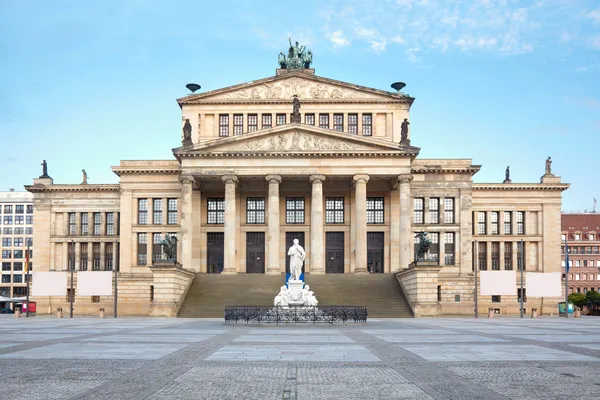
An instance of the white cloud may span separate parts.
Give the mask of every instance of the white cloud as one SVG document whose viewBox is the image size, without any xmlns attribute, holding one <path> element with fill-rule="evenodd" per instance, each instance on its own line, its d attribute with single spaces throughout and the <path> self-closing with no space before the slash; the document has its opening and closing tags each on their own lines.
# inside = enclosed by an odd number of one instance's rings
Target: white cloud
<svg viewBox="0 0 600 400">
<path fill-rule="evenodd" d="M 402 36 L 397 35 L 393 37 L 389 40 L 393 43 L 400 44 L 404 44 L 405 42 L 405 41 Z"/>
<path fill-rule="evenodd" d="M 358 27 L 356 30 L 356 34 L 360 37 L 362 38 L 371 39 L 380 35 L 379 32 L 375 29 L 369 29 L 362 27 Z"/>
<path fill-rule="evenodd" d="M 385 38 L 380 39 L 382 40 L 372 40 L 370 43 L 370 47 L 375 53 L 379 54 L 382 52 L 386 50 L 387 43 L 387 39 Z"/>
<path fill-rule="evenodd" d="M 420 56 L 417 54 L 420 52 L 420 48 L 416 47 L 415 48 L 411 48 L 406 50 L 405 52 L 409 61 L 415 63 L 421 60 Z"/>
<path fill-rule="evenodd" d="M 338 29 L 332 33 L 327 35 L 329 40 L 331 41 L 335 48 L 342 47 L 346 46 L 350 44 L 350 41 L 345 37 L 342 29 Z"/>
<path fill-rule="evenodd" d="M 593 20 L 596 23 L 600 23 L 600 8 L 597 8 L 597 9 L 590 11 L 586 14 L 586 18 Z"/>
<path fill-rule="evenodd" d="M 589 38 L 588 41 L 589 46 L 593 48 L 594 49 L 599 49 L 600 51 L 600 34 L 599 34 Z"/>
</svg>

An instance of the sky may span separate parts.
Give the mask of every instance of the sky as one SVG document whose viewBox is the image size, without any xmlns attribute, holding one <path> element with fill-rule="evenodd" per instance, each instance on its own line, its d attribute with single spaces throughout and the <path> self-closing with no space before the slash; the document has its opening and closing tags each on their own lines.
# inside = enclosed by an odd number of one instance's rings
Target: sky
<svg viewBox="0 0 600 400">
<path fill-rule="evenodd" d="M 218 2 L 150 0 L 0 1 L 0 191 L 22 188 L 40 174 L 43 158 L 55 183 L 81 183 L 81 169 L 86 168 L 90 183 L 118 183 L 118 177 L 109 169 L 123 159 L 173 159 L 171 149 L 180 146 L 181 112 L 175 99 L 187 95 L 186 83 L 198 83 L 206 91 L 272 76 L 276 72 L 278 52 L 287 50 L 289 37 L 311 48 L 316 75 L 389 91 L 391 82 L 406 82 L 404 92 L 416 98 L 410 114 L 412 144 L 421 148 L 420 158 L 470 158 L 483 168 L 474 177 L 475 182 L 502 182 L 506 166 L 510 166 L 512 181 L 537 183 L 544 172 L 545 159 L 551 155 L 553 172 L 572 187 L 563 193 L 563 211 L 592 210 L 594 197 L 600 198 L 600 174 L 595 160 L 600 149 L 600 0 L 304 0 L 300 2 L 224 0 Z"/>
</svg>

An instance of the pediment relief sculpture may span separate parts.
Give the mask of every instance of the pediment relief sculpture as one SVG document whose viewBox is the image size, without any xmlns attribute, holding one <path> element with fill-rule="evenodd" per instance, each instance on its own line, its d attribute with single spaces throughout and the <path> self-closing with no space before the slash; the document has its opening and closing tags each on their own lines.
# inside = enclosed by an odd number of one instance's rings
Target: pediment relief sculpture
<svg viewBox="0 0 600 400">
<path fill-rule="evenodd" d="M 207 151 L 224 152 L 236 151 L 249 152 L 263 151 L 272 152 L 301 152 L 324 151 L 345 151 L 368 150 L 375 150 L 371 147 L 358 143 L 354 143 L 334 138 L 327 137 L 323 135 L 317 135 L 301 132 L 294 132 L 271 135 L 260 138 L 243 140 L 238 143 L 233 143 L 221 146 L 217 146 L 213 149 L 207 149 Z"/>
</svg>

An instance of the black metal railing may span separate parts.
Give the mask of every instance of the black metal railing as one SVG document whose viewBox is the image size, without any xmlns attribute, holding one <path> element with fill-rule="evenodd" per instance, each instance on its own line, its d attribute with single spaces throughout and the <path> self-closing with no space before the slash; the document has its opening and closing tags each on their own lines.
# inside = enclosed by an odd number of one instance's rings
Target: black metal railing
<svg viewBox="0 0 600 400">
<path fill-rule="evenodd" d="M 311 323 L 326 323 L 345 322 L 364 323 L 367 321 L 367 308 L 363 306 L 326 306 L 310 307 L 292 306 L 288 307 L 272 306 L 225 306 L 224 315 L 225 322 L 246 323 Z"/>
</svg>

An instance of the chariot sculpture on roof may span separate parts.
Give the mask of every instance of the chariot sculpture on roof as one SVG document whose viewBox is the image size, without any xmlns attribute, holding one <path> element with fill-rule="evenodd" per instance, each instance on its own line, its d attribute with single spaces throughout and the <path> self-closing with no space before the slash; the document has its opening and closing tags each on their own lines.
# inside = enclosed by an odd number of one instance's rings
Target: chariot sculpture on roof
<svg viewBox="0 0 600 400">
<path fill-rule="evenodd" d="M 305 46 L 300 45 L 297 40 L 293 45 L 290 37 L 289 42 L 290 46 L 287 55 L 283 51 L 279 53 L 278 60 L 281 69 L 299 69 L 310 68 L 312 61 L 312 51 Z"/>
</svg>

